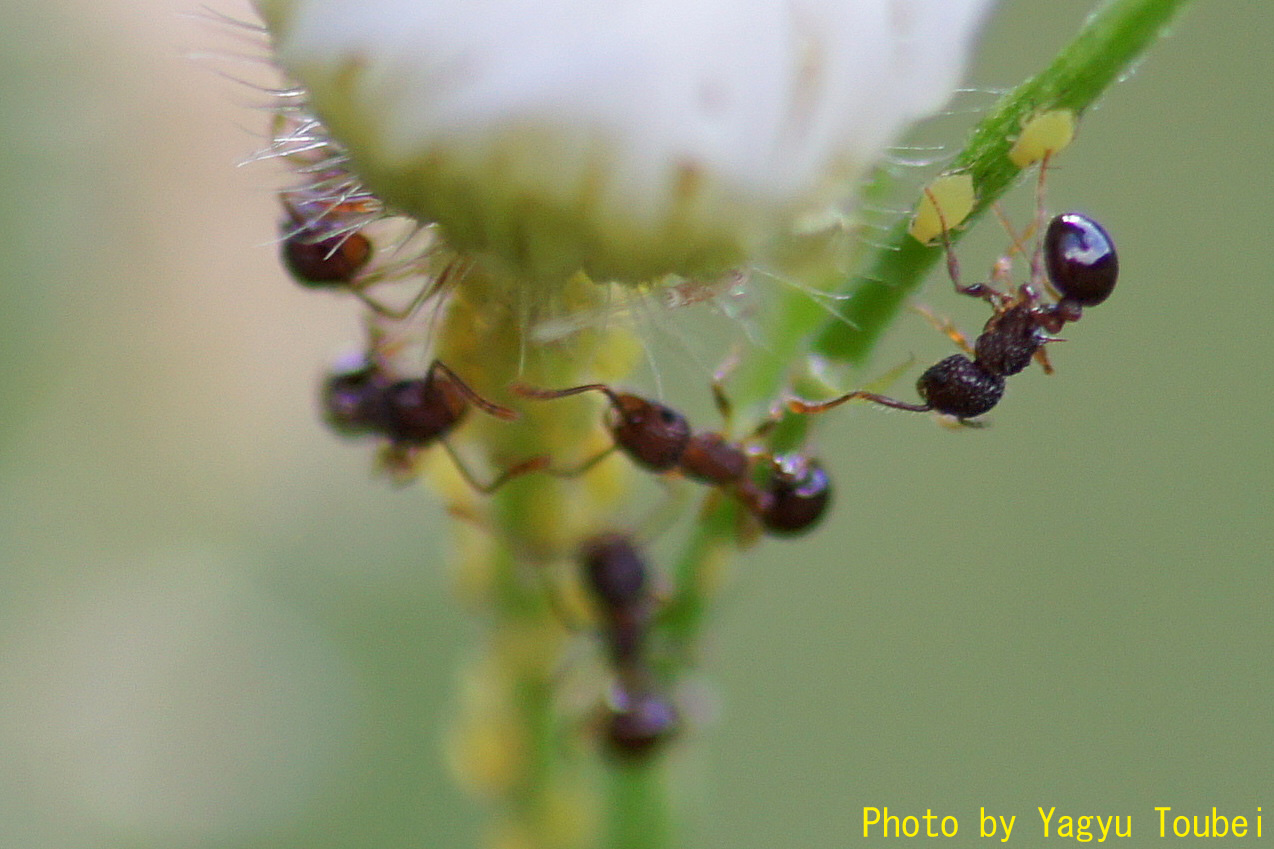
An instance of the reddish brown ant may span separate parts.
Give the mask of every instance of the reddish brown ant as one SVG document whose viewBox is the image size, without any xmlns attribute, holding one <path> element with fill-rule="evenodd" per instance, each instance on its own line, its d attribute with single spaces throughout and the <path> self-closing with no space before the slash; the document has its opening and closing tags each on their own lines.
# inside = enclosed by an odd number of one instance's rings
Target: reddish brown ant
<svg viewBox="0 0 1274 849">
<path fill-rule="evenodd" d="M 914 404 L 867 391 L 855 391 L 819 404 L 792 398 L 787 406 L 795 413 L 818 413 L 857 398 L 898 409 L 920 412 L 934 411 L 964 421 L 990 411 L 1003 397 L 1006 378 L 1024 370 L 1034 358 L 1048 374 L 1052 372 L 1044 348 L 1066 324 L 1080 320 L 1084 308 L 1104 302 L 1113 291 L 1118 275 L 1118 261 L 1112 239 L 1099 222 L 1075 212 L 1054 216 L 1032 258 L 1030 280 L 1007 292 L 990 283 L 961 284 L 957 261 L 939 211 L 948 273 L 958 293 L 988 301 L 994 312 L 971 347 L 962 333 L 946 322 L 939 325 L 964 352 L 943 359 L 923 373 L 916 384 L 923 403 Z M 999 263 L 993 280 L 1007 274 L 1006 263 Z M 1056 300 L 1045 300 L 1044 287 L 1056 294 Z M 1036 216 L 1042 220 L 1042 199 Z"/>
<path fill-rule="evenodd" d="M 608 750 L 616 756 L 634 758 L 647 757 L 677 733 L 680 722 L 677 708 L 662 691 L 648 662 L 647 638 L 654 615 L 655 603 L 649 566 L 629 535 L 611 532 L 602 534 L 585 541 L 579 553 L 585 586 L 599 608 L 606 645 L 616 677 L 604 706 L 603 733 Z"/>
<path fill-rule="evenodd" d="M 313 289 L 339 289 L 352 293 L 377 315 L 393 320 L 410 318 L 432 296 L 444 290 L 468 269 L 463 263 L 451 263 L 419 290 L 404 307 L 395 310 L 366 294 L 370 287 L 386 279 L 385 274 L 368 270 L 375 250 L 372 240 L 364 231 L 365 226 L 375 220 L 379 206 L 372 198 L 357 197 L 341 200 L 324 197 L 312 197 L 297 191 L 279 193 L 285 214 L 280 224 L 280 258 L 293 279 L 302 286 Z"/>
<path fill-rule="evenodd" d="M 557 474 L 572 476 L 584 473 L 618 448 L 640 466 L 658 472 L 678 470 L 686 477 L 730 492 L 759 520 L 766 531 L 780 535 L 795 535 L 810 529 L 819 521 L 830 501 L 831 487 L 829 476 L 817 461 L 798 454 L 776 457 L 761 451 L 749 451 L 745 441 L 735 442 L 716 432 L 693 432 L 685 416 L 670 407 L 629 393 L 620 393 L 603 384 L 589 384 L 558 390 L 545 390 L 515 384 L 514 392 L 537 399 L 554 399 L 591 391 L 605 395 L 612 408 L 608 426 L 615 444 L 579 465 Z M 726 400 L 714 382 L 714 393 L 722 413 L 727 413 Z M 756 430 L 751 438 L 761 435 L 769 421 Z"/>
<path fill-rule="evenodd" d="M 515 420 L 519 414 L 483 398 L 444 363 L 435 359 L 423 376 L 414 378 L 395 378 L 373 357 L 363 357 L 357 364 L 340 366 L 324 379 L 321 395 L 321 405 L 325 420 L 337 432 L 348 435 L 380 435 L 389 441 L 387 460 L 391 466 L 407 466 L 416 452 L 436 442 L 441 443 L 466 481 L 478 491 L 489 494 L 515 477 L 547 467 L 547 458 L 537 457 L 509 468 L 490 483 L 480 483 L 445 438 L 463 420 L 472 405 L 498 419 Z"/>
</svg>

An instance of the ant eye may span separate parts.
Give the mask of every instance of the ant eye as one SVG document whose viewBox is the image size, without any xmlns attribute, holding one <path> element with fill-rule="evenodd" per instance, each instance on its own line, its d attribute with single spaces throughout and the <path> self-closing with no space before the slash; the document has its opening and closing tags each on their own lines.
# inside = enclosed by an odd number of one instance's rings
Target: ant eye
<svg viewBox="0 0 1274 849">
<path fill-rule="evenodd" d="M 1113 242 L 1103 227 L 1092 219 L 1077 213 L 1067 213 L 1053 218 L 1049 224 L 1044 239 L 1044 257 L 1050 281 L 1066 300 L 1074 301 L 1082 306 L 1095 306 L 1108 298 L 1115 287 L 1118 271 L 1118 261 Z"/>
<path fill-rule="evenodd" d="M 987 371 L 961 354 L 955 354 L 942 360 L 924 372 L 917 382 L 917 391 L 930 407 L 940 413 L 963 419 L 978 416 L 992 409 L 1002 397 L 1005 384 L 1004 378 Z"/>
<path fill-rule="evenodd" d="M 766 487 L 768 499 L 758 515 L 766 530 L 777 535 L 796 535 L 811 529 L 821 518 L 830 502 L 832 486 L 829 477 L 819 462 L 800 455 L 790 455 L 774 459 L 772 476 Z"/>
<path fill-rule="evenodd" d="M 293 277 L 302 285 L 313 286 L 348 284 L 371 259 L 372 248 L 370 239 L 361 233 L 343 233 L 315 240 L 313 234 L 301 229 L 289 233 L 282 242 L 281 253 L 284 264 Z"/>
</svg>

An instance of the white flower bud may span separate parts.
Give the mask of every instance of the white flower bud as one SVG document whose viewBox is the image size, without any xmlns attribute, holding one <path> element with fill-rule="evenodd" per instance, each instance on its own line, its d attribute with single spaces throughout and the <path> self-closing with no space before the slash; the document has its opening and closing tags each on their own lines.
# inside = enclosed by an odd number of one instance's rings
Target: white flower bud
<svg viewBox="0 0 1274 849">
<path fill-rule="evenodd" d="M 638 281 L 665 273 L 704 275 L 749 261 L 800 217 L 846 202 L 857 180 L 908 123 L 942 106 L 961 74 L 973 35 L 988 0 L 257 0 L 275 41 L 277 62 L 311 92 L 311 106 L 348 151 L 360 176 L 392 209 L 439 224 L 454 247 L 493 254 L 526 276 L 565 275 L 582 267 L 595 277 Z"/>
</svg>

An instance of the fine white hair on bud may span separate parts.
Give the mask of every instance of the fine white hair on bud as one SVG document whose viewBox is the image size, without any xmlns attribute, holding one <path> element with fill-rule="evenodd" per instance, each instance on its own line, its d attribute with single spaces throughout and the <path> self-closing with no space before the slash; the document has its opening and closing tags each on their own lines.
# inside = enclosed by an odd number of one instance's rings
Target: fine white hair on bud
<svg viewBox="0 0 1274 849">
<path fill-rule="evenodd" d="M 802 217 L 848 202 L 856 182 L 907 124 L 941 107 L 957 83 L 989 0 L 342 0 L 256 0 L 274 41 L 277 64 L 309 90 L 311 108 L 346 149 L 360 178 L 390 209 L 439 225 L 452 247 L 490 255 L 528 278 L 561 277 L 582 269 L 595 278 L 638 281 L 664 274 L 711 275 L 760 257 Z"/>
</svg>

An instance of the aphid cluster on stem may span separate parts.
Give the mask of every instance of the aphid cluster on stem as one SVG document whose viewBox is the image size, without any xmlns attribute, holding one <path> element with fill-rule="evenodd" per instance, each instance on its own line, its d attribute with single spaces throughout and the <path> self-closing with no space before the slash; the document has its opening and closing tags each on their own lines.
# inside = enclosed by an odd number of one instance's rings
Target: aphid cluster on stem
<svg viewBox="0 0 1274 849">
<path fill-rule="evenodd" d="M 760 523 L 763 529 L 774 535 L 796 535 L 814 528 L 830 504 L 832 488 L 830 478 L 820 462 L 803 454 L 774 455 L 745 441 L 731 441 L 719 432 L 693 430 L 684 415 L 669 406 L 633 394 L 617 392 L 605 384 L 586 384 L 554 391 L 515 384 L 514 390 L 525 397 L 548 400 L 593 391 L 605 395 L 612 409 L 608 424 L 614 445 L 575 467 L 555 472 L 566 477 L 581 474 L 618 449 L 639 466 L 658 473 L 677 471 L 688 478 L 718 488 L 734 496 Z M 717 392 L 719 406 L 726 406 Z"/>
</svg>

